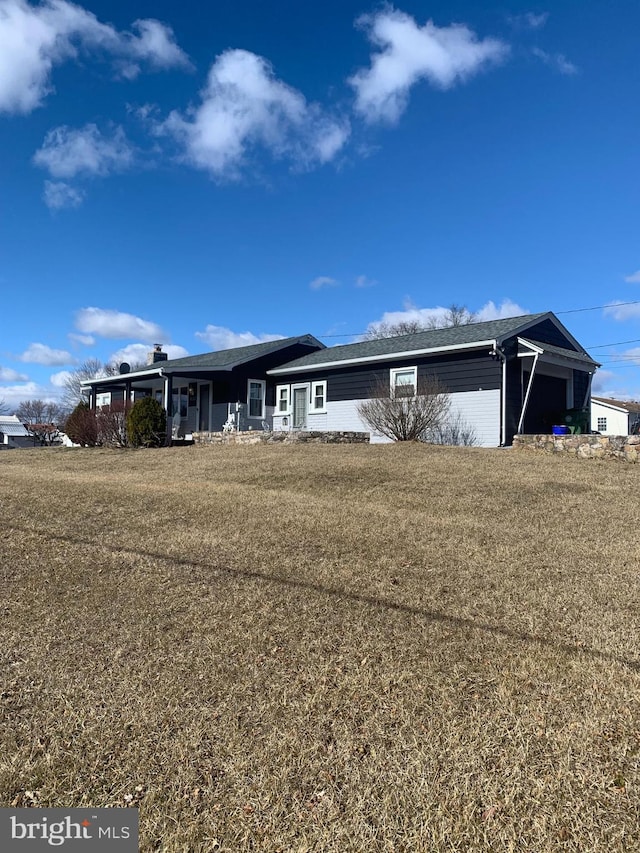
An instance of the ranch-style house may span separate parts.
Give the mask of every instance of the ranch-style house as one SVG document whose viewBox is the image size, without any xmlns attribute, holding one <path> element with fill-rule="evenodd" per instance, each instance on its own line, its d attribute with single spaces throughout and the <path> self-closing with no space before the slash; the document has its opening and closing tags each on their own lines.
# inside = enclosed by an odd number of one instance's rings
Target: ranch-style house
<svg viewBox="0 0 640 853">
<path fill-rule="evenodd" d="M 598 365 L 552 312 L 545 312 L 330 347 L 307 335 L 171 360 L 156 346 L 146 367 L 129 373 L 125 364 L 120 375 L 85 381 L 92 407 L 152 395 L 162 403 L 168 415 L 168 431 L 175 436 L 234 428 L 242 431 L 253 429 L 329 431 L 370 431 L 358 414 L 358 404 L 372 395 L 372 388 L 388 382 L 391 391 L 406 394 L 419 389 L 422 378 L 434 377 L 449 391 L 452 413 L 463 419 L 474 431 L 478 445 L 490 447 L 510 445 L 516 433 L 547 433 L 573 410 L 576 423 L 588 424 L 577 415 L 589 410 L 592 377 Z M 383 437 L 372 434 L 371 441 L 385 441 Z"/>
</svg>

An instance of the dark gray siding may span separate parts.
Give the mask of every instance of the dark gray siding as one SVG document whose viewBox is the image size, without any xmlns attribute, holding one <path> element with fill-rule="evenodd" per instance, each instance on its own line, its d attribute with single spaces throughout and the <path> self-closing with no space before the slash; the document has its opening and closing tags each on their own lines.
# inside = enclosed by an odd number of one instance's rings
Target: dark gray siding
<svg viewBox="0 0 640 853">
<path fill-rule="evenodd" d="M 521 336 L 523 338 L 553 345 L 576 351 L 578 350 L 573 343 L 558 329 L 550 319 L 546 319 L 523 332 Z"/>
<path fill-rule="evenodd" d="M 520 359 L 513 359 L 507 362 L 506 373 L 506 388 L 505 413 L 506 417 L 505 430 L 505 444 L 511 445 L 513 437 L 516 433 L 522 408 L 522 402 L 523 398 L 521 376 L 521 368 Z"/>
<path fill-rule="evenodd" d="M 483 352 L 473 356 L 468 353 L 452 354 L 446 357 L 423 357 L 389 361 L 379 365 L 328 368 L 291 375 L 274 377 L 275 384 L 291 384 L 303 382 L 327 380 L 327 398 L 328 402 L 364 399 L 371 396 L 372 390 L 379 381 L 388 382 L 390 368 L 418 367 L 418 382 L 428 377 L 434 377 L 445 386 L 446 390 L 452 393 L 499 389 L 501 384 L 501 368 L 499 360 L 492 359 L 487 353 Z"/>
<path fill-rule="evenodd" d="M 589 385 L 589 373 L 585 372 L 586 371 L 573 370 L 574 403 L 574 407 L 578 408 L 583 406 L 584 401 Z M 589 404 L 587 401 L 587 407 Z"/>
</svg>

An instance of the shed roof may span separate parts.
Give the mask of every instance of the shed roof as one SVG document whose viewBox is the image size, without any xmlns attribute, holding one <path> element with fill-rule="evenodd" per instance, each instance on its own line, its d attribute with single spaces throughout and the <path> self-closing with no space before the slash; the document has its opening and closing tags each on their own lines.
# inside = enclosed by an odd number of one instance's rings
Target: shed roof
<svg viewBox="0 0 640 853">
<path fill-rule="evenodd" d="M 640 414 L 640 403 L 636 401 L 624 401 L 611 398 L 607 398 L 595 396 L 592 396 L 592 401 L 623 410 L 630 413 Z"/>
<path fill-rule="evenodd" d="M 0 416 L 0 433 L 16 437 L 28 437 L 29 433 L 17 416 Z"/>
</svg>

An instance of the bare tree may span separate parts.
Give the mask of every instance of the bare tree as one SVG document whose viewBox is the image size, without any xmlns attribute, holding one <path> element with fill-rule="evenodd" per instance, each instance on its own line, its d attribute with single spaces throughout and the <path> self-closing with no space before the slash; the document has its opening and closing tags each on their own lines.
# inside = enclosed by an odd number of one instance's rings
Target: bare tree
<svg viewBox="0 0 640 853">
<path fill-rule="evenodd" d="M 460 305 L 453 303 L 447 308 L 444 316 L 440 319 L 434 318 L 430 320 L 427 326 L 428 329 L 434 329 L 463 326 L 476 322 L 477 318 L 477 314 L 468 310 L 466 306 Z"/>
<path fill-rule="evenodd" d="M 466 325 L 477 321 L 477 315 L 469 310 L 464 306 L 452 304 L 441 318 L 432 318 L 426 321 L 414 320 L 407 320 L 396 323 L 388 323 L 382 322 L 367 330 L 363 336 L 363 340 L 373 340 L 413 334 L 423 331 Z"/>
<path fill-rule="evenodd" d="M 430 429 L 435 429 L 447 419 L 450 409 L 450 398 L 444 386 L 434 377 L 419 378 L 417 390 L 411 387 L 411 393 L 402 393 L 391 388 L 389 382 L 382 379 L 374 385 L 371 391 L 371 398 L 360 402 L 357 407 L 358 414 L 374 432 L 396 441 L 420 441 Z"/>
<path fill-rule="evenodd" d="M 61 419 L 62 413 L 60 405 L 56 402 L 37 399 L 23 401 L 16 410 L 16 415 L 22 423 L 29 424 L 57 424 Z"/>
<path fill-rule="evenodd" d="M 63 413 L 58 403 L 38 399 L 22 401 L 15 414 L 26 427 L 33 439 L 33 444 L 48 445 L 52 444 L 59 438 L 59 425 L 63 419 Z"/>
<path fill-rule="evenodd" d="M 9 407 L 4 400 L 5 399 L 0 398 L 0 415 L 5 415 L 9 413 Z"/>
<path fill-rule="evenodd" d="M 70 374 L 65 383 L 65 389 L 61 398 L 61 402 L 67 411 L 72 411 L 84 398 L 82 386 L 83 381 L 96 378 L 116 375 L 119 369 L 114 365 L 106 365 L 98 359 L 90 358 L 85 361 L 74 370 Z"/>
</svg>

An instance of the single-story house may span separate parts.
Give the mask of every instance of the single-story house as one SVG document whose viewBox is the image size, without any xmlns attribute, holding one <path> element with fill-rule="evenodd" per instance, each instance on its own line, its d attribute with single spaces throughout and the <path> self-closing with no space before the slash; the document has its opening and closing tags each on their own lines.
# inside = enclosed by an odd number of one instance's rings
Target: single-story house
<svg viewBox="0 0 640 853">
<path fill-rule="evenodd" d="M 261 429 L 270 425 L 275 406 L 275 383 L 268 380 L 267 371 L 271 368 L 324 348 L 324 344 L 309 334 L 171 360 L 158 344 L 150 354 L 147 366 L 130 372 L 127 364 L 121 365 L 119 375 L 88 380 L 82 383 L 89 396 L 91 408 L 124 401 L 132 401 L 150 394 L 160 401 L 168 414 L 168 435 L 184 436 L 195 431 L 221 431 L 227 423 L 240 430 Z"/>
<path fill-rule="evenodd" d="M 33 442 L 29 432 L 17 416 L 4 415 L 0 415 L 0 449 L 7 449 L 19 447 L 31 446 Z"/>
<path fill-rule="evenodd" d="M 630 435 L 640 430 L 640 403 L 633 401 L 622 401 L 615 399 L 599 397 L 591 397 L 591 428 L 604 435 Z"/>
<path fill-rule="evenodd" d="M 276 430 L 371 431 L 358 415 L 358 404 L 372 395 L 372 389 L 383 380 L 392 389 L 419 389 L 422 377 L 434 377 L 449 391 L 453 413 L 464 419 L 474 432 L 479 446 L 510 445 L 514 434 L 551 432 L 552 424 L 561 423 L 567 410 L 588 410 L 592 377 L 598 365 L 552 313 L 547 312 L 329 347 L 309 335 L 172 360 L 160 351 L 151 354 L 152 363 L 142 370 L 85 382 L 93 408 L 108 394 L 111 401 L 153 394 L 164 405 L 174 432 L 218 431 L 231 422 L 239 430 L 270 428 Z M 371 441 L 386 440 L 374 434 Z"/>
</svg>

